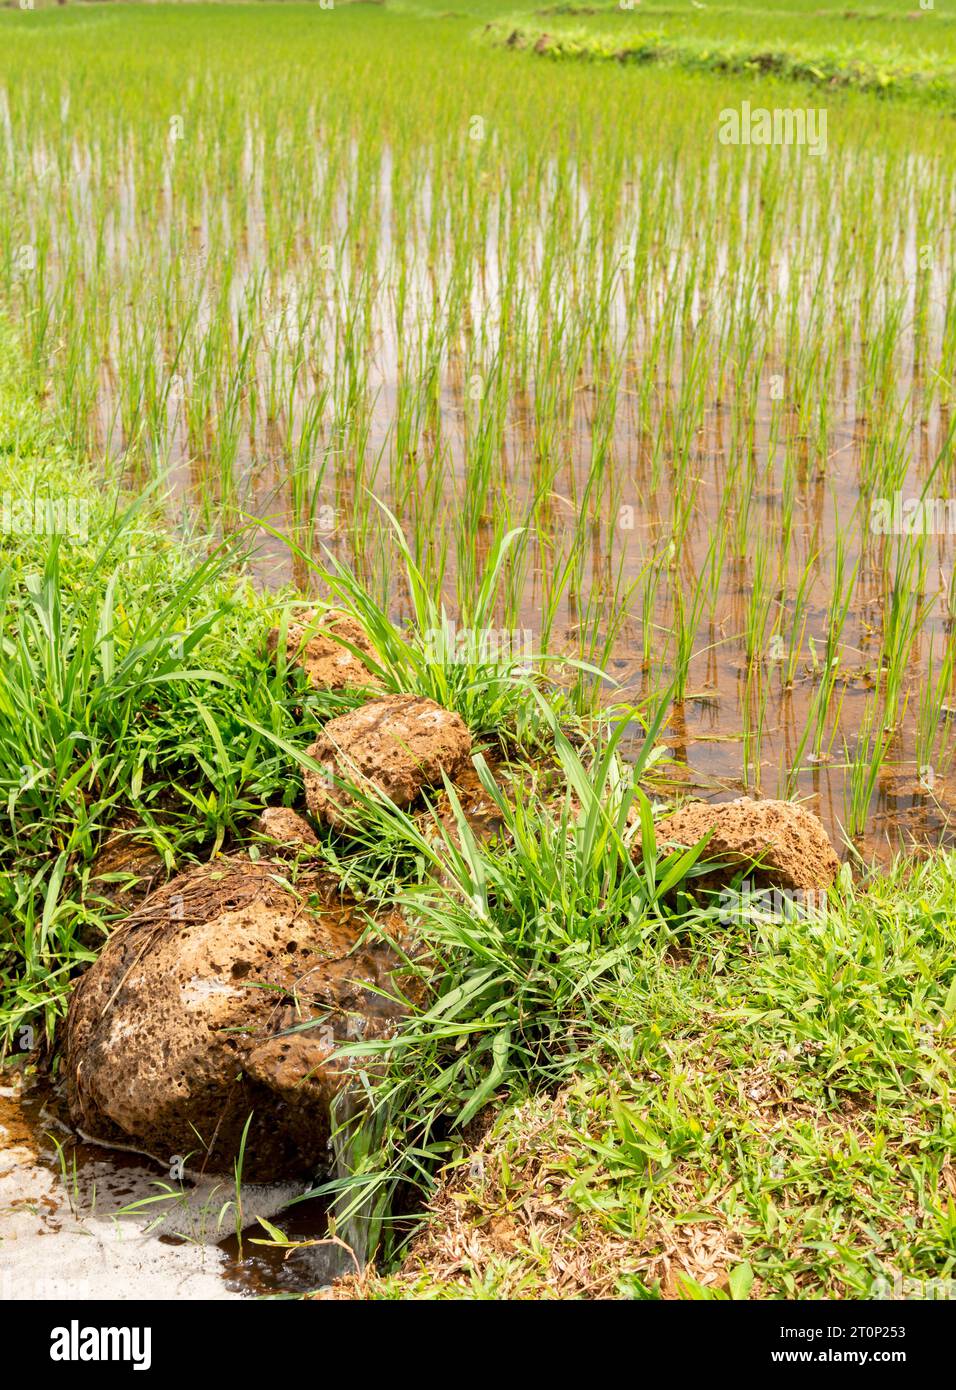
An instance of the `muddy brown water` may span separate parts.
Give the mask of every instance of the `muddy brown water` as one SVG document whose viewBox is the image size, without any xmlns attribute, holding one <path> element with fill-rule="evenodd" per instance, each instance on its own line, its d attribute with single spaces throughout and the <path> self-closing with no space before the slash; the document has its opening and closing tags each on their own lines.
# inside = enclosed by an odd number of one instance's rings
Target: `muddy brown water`
<svg viewBox="0 0 956 1390">
<path fill-rule="evenodd" d="M 887 862 L 898 852 L 956 844 L 956 688 L 949 691 L 927 766 L 918 755 L 918 711 L 921 692 L 955 635 L 945 593 L 953 580 L 956 537 L 944 534 L 928 538 L 928 590 L 920 594 L 921 624 L 909 652 L 900 704 L 884 761 L 869 801 L 865 832 L 851 840 L 845 835 L 850 759 L 866 747 L 863 724 L 876 684 L 884 613 L 879 591 L 878 544 L 848 519 L 858 512 L 865 433 L 853 418 L 831 428 L 826 473 L 809 464 L 798 488 L 794 540 L 785 573 L 772 583 L 771 624 L 779 609 L 781 640 L 789 646 L 794 597 L 805 564 L 813 578 L 794 682 L 785 689 L 773 662 L 748 663 L 745 642 L 746 611 L 753 589 L 752 556 L 727 559 L 712 612 L 696 628 L 684 699 L 673 706 L 662 738 L 674 763 L 665 779 L 673 794 L 719 800 L 738 795 L 798 797 L 820 817 L 841 854 Z M 576 656 L 576 627 L 590 594 L 601 595 L 613 574 L 629 585 L 656 559 L 662 560 L 662 580 L 650 614 L 653 670 L 643 667 L 644 617 L 636 590 L 606 665 L 604 704 L 638 704 L 673 678 L 667 640 L 675 621 L 674 588 L 682 587 L 688 602 L 722 516 L 729 411 L 716 401 L 706 412 L 694 462 L 695 514 L 683 556 L 666 564 L 672 492 L 666 469 L 655 491 L 645 445 L 622 420 L 617 436 L 620 464 L 618 509 L 630 507 L 636 516 L 623 528 L 606 515 L 595 520 L 585 584 L 576 602 L 566 602 L 549 650 Z M 281 461 L 251 452 L 246 467 L 245 508 L 295 539 L 320 562 L 326 552 L 361 572 L 367 557 L 346 508 L 334 531 L 305 540 L 288 503 Z M 813 723 L 830 603 L 834 600 L 832 554 L 839 535 L 846 545 L 846 573 L 859 569 L 839 646 L 839 670 L 824 724 L 822 754 L 815 756 L 813 733 L 799 753 L 805 729 Z M 784 464 L 758 455 L 769 431 L 770 397 L 763 398 L 755 437 L 761 474 L 754 486 L 752 536 L 779 537 L 785 507 Z M 305 594 L 321 593 L 308 569 L 274 535 L 259 533 L 250 567 L 264 589 L 291 584 Z M 516 622 L 540 651 L 542 561 L 529 571 Z M 913 424 L 917 476 L 942 443 L 947 420 L 936 412 L 931 420 Z M 585 490 L 590 441 L 582 405 L 569 452 L 575 493 Z M 559 503 L 551 511 L 547 541 L 559 553 L 570 541 L 577 515 Z M 516 453 L 515 509 L 530 496 L 526 439 Z M 399 577 L 392 584 L 391 618 L 410 625 L 412 615 Z M 179 501 L 197 513 L 203 485 L 194 475 Z M 635 722 L 634 737 L 621 747 L 635 749 L 643 737 Z M 776 552 L 770 547 L 769 569 L 775 573 Z M 884 725 L 878 719 L 873 737 L 883 737 Z M 449 587 L 456 568 L 449 554 Z M 386 486 L 383 499 L 397 506 Z"/>
<path fill-rule="evenodd" d="M 573 652 L 587 602 L 616 609 L 615 585 L 638 581 L 648 565 L 661 564 L 660 586 L 646 612 L 637 591 L 628 605 L 608 663 L 608 700 L 633 701 L 669 683 L 676 594 L 691 595 L 714 536 L 735 528 L 710 611 L 695 627 L 686 699 L 674 708 L 666 740 L 678 765 L 675 787 L 716 798 L 742 792 L 805 797 L 838 842 L 847 818 L 848 758 L 858 751 L 886 623 L 879 557 L 896 538 L 875 538 L 867 530 L 868 489 L 885 456 L 905 460 L 902 493 L 917 495 L 948 435 L 951 409 L 929 387 L 944 334 L 949 266 L 941 254 L 927 270 L 924 337 L 917 340 L 919 212 L 911 201 L 900 209 L 893 287 L 873 290 L 883 307 L 874 321 L 892 323 L 892 297 L 900 290 L 903 328 L 892 334 L 889 407 L 867 375 L 867 351 L 856 326 L 832 337 L 834 361 L 821 438 L 813 410 L 777 393 L 785 365 L 772 316 L 794 300 L 801 329 L 813 325 L 815 285 L 833 272 L 825 250 L 809 259 L 799 218 L 785 218 L 756 336 L 769 355 L 759 369 L 743 363 L 739 381 L 713 362 L 713 323 L 745 312 L 735 286 L 743 252 L 718 231 L 714 255 L 724 278 L 695 291 L 680 327 L 688 340 L 673 357 L 673 380 L 662 379 L 654 338 L 657 299 L 682 271 L 684 248 L 667 247 L 651 268 L 646 307 L 632 341 L 624 343 L 624 290 L 615 291 L 611 335 L 625 356 L 607 442 L 609 463 L 597 490 L 588 490 L 607 366 L 584 352 L 567 416 L 541 432 L 533 379 L 512 392 L 502 453 L 487 487 L 488 513 L 507 495 L 512 524 L 533 515 L 535 550 L 513 619 L 539 643 L 545 580 L 584 535 L 582 568 L 560 603 L 548 647 Z M 263 324 L 254 367 L 258 380 L 269 380 L 269 348 L 299 332 L 308 366 L 276 419 L 241 417 L 222 525 L 237 524 L 240 511 L 267 520 L 321 560 L 324 549 L 368 576 L 380 542 L 368 528 L 369 490 L 388 504 L 434 560 L 445 547 L 445 589 L 454 591 L 456 514 L 470 486 L 469 406 L 458 343 L 450 343 L 436 391 L 438 420 L 398 449 L 395 418 L 410 377 L 392 313 L 391 151 L 365 172 L 377 194 L 373 223 L 383 285 L 369 308 L 367 390 L 358 407 L 369 430 L 359 457 L 344 456 L 326 418 L 308 451 L 309 494 L 322 521 L 309 539 L 292 501 L 302 420 L 315 400 L 315 381 L 337 381 L 333 308 L 297 320 L 317 282 L 307 248 L 290 243 L 280 272 L 270 259 L 269 220 L 257 177 L 259 133 L 249 123 L 243 169 L 251 184 L 233 229 L 204 213 L 192 227 L 183 277 L 201 329 L 215 312 L 225 249 L 233 255 L 229 293 L 237 323 L 246 289 L 264 275 Z M 917 706 L 931 666 L 953 642 L 954 534 L 929 537 L 920 627 L 906 657 L 908 699 L 893 719 L 893 737 L 856 849 L 881 858 L 914 845 L 951 845 L 956 801 L 949 713 L 939 723 L 929 756 L 917 746 Z M 222 489 L 215 409 L 206 423 L 207 443 L 189 436 L 187 403 L 194 385 L 157 341 L 156 378 L 178 383 L 167 402 L 168 434 L 161 451 L 169 470 L 170 522 L 216 516 Z M 811 584 L 795 679 L 783 690 L 773 660 L 748 661 L 744 633 L 760 545 L 765 547 L 771 619 L 788 645 L 801 575 L 809 568 Z M 823 759 L 796 755 L 813 710 L 829 607 L 834 598 L 834 548 L 839 536 L 845 541 L 847 574 L 859 567 L 840 644 L 840 669 L 826 720 Z M 158 223 L 158 245 L 172 244 L 177 225 L 169 177 L 151 205 L 139 204 L 124 183 L 106 230 L 104 273 L 124 284 L 136 249 L 136 218 L 146 215 Z M 97 448 L 125 458 L 119 341 L 114 324 L 96 393 Z M 419 228 L 408 248 L 409 314 L 431 312 L 447 288 L 448 267 L 432 265 L 430 245 Z M 260 585 L 311 588 L 309 568 L 273 535 L 262 531 L 251 567 Z M 496 232 L 489 230 L 468 318 L 491 332 L 502 309 Z M 571 173 L 568 213 L 589 227 L 588 179 Z M 428 512 L 429 471 L 436 459 L 442 480 L 442 536 Z M 694 336 L 700 332 L 706 349 L 697 398 L 687 407 L 682 394 L 694 368 Z M 51 228 L 51 274 L 67 256 L 67 222 L 57 213 Z M 343 191 L 334 209 L 349 281 L 349 208 Z M 480 561 L 491 540 L 493 517 L 483 514 L 469 538 Z M 396 621 L 411 617 L 392 555 L 391 604 Z M 675 513 L 690 516 L 681 553 L 669 556 Z M 88 197 L 91 177 L 80 163 L 71 175 L 70 197 Z M 521 264 L 531 304 L 539 244 Z M 129 459 L 128 483 L 141 486 L 149 469 Z M 419 218 L 428 226 L 431 199 L 426 178 Z M 914 156 L 913 172 L 932 186 L 933 173 Z M 149 323 L 146 296 L 127 309 Z M 953 480 L 944 470 L 937 491 L 947 497 Z M 779 549 L 785 528 L 792 527 L 792 545 Z M 214 206 L 219 190 L 210 184 L 205 203 Z M 641 397 L 654 403 L 642 419 Z"/>
<path fill-rule="evenodd" d="M 845 397 L 834 402 L 824 461 L 805 440 L 802 466 L 770 440 L 773 402 L 766 384 L 757 394 L 754 428 L 754 473 L 745 554 L 727 554 L 712 609 L 696 626 L 684 700 L 673 706 L 665 740 L 677 765 L 673 786 L 682 793 L 722 799 L 730 795 L 795 796 L 808 802 L 845 855 L 850 759 L 867 745 L 862 733 L 867 705 L 876 687 L 885 614 L 880 578 L 883 549 L 907 543 L 868 533 L 864 483 L 871 438 L 865 423 L 857 418 L 848 381 Z M 602 498 L 589 529 L 590 544 L 579 592 L 563 601 L 548 650 L 577 656 L 577 632 L 590 598 L 610 606 L 612 585 L 637 583 L 607 662 L 606 702 L 636 702 L 666 687 L 674 671 L 671 637 L 676 621 L 675 591 L 689 604 L 713 538 L 723 528 L 734 428 L 731 407 L 716 397 L 706 404 L 691 453 L 692 517 L 682 554 L 667 559 L 675 497 L 681 485 L 667 460 L 656 462 L 625 401 L 615 427 L 611 493 Z M 869 802 L 865 831 L 852 845 L 862 856 L 886 861 L 901 849 L 956 844 L 956 777 L 951 758 L 956 739 L 956 689 L 951 689 L 926 762 L 918 754 L 918 720 L 920 695 L 954 639 L 953 613 L 955 536 L 944 532 L 927 538 L 925 588 L 919 592 L 920 624 L 908 652 L 901 700 L 886 757 Z M 245 509 L 291 537 L 320 563 L 327 552 L 363 574 L 377 542 L 362 535 L 347 477 L 334 482 L 335 526 L 306 539 L 291 508 L 286 464 L 261 444 L 248 443 L 240 467 Z M 580 517 L 569 499 L 587 493 L 594 383 L 583 382 L 566 441 L 565 496 L 551 499 L 536 561 L 529 568 L 514 622 L 540 651 L 544 568 L 571 546 Z M 766 542 L 769 621 L 764 652 L 779 614 L 779 640 L 789 647 L 796 595 L 806 566 L 812 579 L 794 681 L 785 689 L 773 660 L 748 661 L 746 650 L 747 609 L 755 586 L 755 548 Z M 799 754 L 805 729 L 812 724 L 834 584 L 834 550 L 839 538 L 845 546 L 846 575 L 857 572 L 839 645 L 839 670 L 824 724 L 822 756 L 815 757 L 813 735 Z M 531 501 L 535 470 L 532 407 L 515 404 L 507 466 L 510 501 L 518 518 Z M 257 582 L 266 589 L 290 583 L 306 594 L 318 592 L 308 568 L 277 537 L 262 531 L 250 562 Z M 902 493 L 915 495 L 944 442 L 950 419 L 943 408 L 909 420 L 911 468 Z M 443 427 L 450 456 L 449 507 L 466 465 L 460 391 L 443 395 Z M 192 468 L 177 482 L 177 506 L 198 515 L 208 483 L 202 468 Z M 390 614 L 397 623 L 411 623 L 412 614 L 395 564 Z M 649 613 L 641 610 L 641 576 L 653 564 L 660 564 L 660 584 Z M 387 440 L 386 407 L 396 381 L 387 376 L 376 410 L 378 448 Z M 790 507 L 794 540 L 780 571 L 776 549 Z M 414 529 L 385 479 L 375 490 Z M 452 591 L 457 566 L 448 546 L 446 589 Z M 490 543 L 491 522 L 476 540 L 479 552 Z M 645 646 L 652 652 L 652 669 L 644 667 Z M 947 496 L 949 481 L 941 477 L 937 491 Z M 435 558 L 442 541 L 425 543 Z M 671 389 L 659 382 L 662 403 Z"/>
<path fill-rule="evenodd" d="M 170 1172 L 147 1156 L 89 1142 L 68 1127 L 56 1089 L 39 1082 L 25 1086 L 0 1084 L 0 1295 L 1 1299 L 244 1298 L 295 1296 L 319 1289 L 356 1266 L 348 1251 L 329 1238 L 327 1207 L 322 1198 L 301 1199 L 308 1189 L 307 1181 L 241 1185 L 242 1229 L 236 1230 L 234 1182 L 225 1177 L 172 1180 Z M 262 1216 L 299 1247 L 286 1249 L 267 1243 L 272 1239 L 257 1218 Z"/>
</svg>

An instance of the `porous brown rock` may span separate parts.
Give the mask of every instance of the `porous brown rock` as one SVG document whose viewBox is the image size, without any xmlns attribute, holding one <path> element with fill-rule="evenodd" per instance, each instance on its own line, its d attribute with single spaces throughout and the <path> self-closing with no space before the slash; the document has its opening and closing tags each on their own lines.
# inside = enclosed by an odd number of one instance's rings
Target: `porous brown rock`
<svg viewBox="0 0 956 1390">
<path fill-rule="evenodd" d="M 655 828 L 658 845 L 694 846 L 709 830 L 713 833 L 704 851 L 705 859 L 717 859 L 730 868 L 721 876 L 725 882 L 742 866 L 756 866 L 751 877 L 756 887 L 774 887 L 794 891 L 829 888 L 839 872 L 840 862 L 820 820 L 798 803 L 776 800 L 756 800 L 746 797 L 723 803 L 692 802 L 659 822 Z M 706 886 L 711 887 L 713 876 L 709 875 Z"/>
<path fill-rule="evenodd" d="M 304 818 L 291 808 L 281 807 L 267 807 L 257 819 L 254 828 L 258 835 L 273 842 L 276 847 L 276 852 L 296 852 L 316 847 L 319 842 L 314 830 Z"/>
<path fill-rule="evenodd" d="M 350 615 L 335 609 L 324 612 L 310 612 L 303 615 L 300 622 L 289 622 L 286 635 L 286 661 L 289 666 L 299 666 L 304 670 L 311 687 L 318 689 L 332 690 L 378 686 L 378 679 L 359 656 L 342 643 L 347 642 L 365 656 L 374 659 L 376 654 L 368 636 L 357 620 Z M 278 649 L 280 630 L 277 626 L 267 634 L 267 648 L 274 657 Z"/>
<path fill-rule="evenodd" d="M 328 881 L 299 872 L 294 889 L 285 879 L 286 865 L 235 857 L 215 861 L 171 880 L 142 904 L 112 936 L 97 961 L 75 985 L 67 1019 L 65 1059 L 70 1117 L 81 1132 L 101 1142 L 134 1145 L 167 1163 L 178 1154 L 192 1171 L 230 1172 L 250 1115 L 243 1171 L 246 1176 L 274 1178 L 310 1172 L 327 1161 L 331 1102 L 357 1064 L 331 1054 L 337 1043 L 387 1035 L 401 1018 L 402 1004 L 381 997 L 401 990 L 400 963 L 388 940 L 357 945 L 365 923 L 344 906 Z M 397 914 L 381 924 L 392 940 L 404 941 Z"/>
<path fill-rule="evenodd" d="M 379 698 L 328 722 L 307 753 L 325 769 L 322 774 L 307 769 L 305 775 L 306 796 L 309 811 L 317 820 L 339 827 L 347 824 L 354 809 L 354 798 L 340 782 L 348 782 L 371 794 L 382 793 L 400 808 L 412 804 L 424 788 L 440 782 L 443 772 L 452 778 L 466 766 L 473 741 L 462 719 L 425 696 L 397 695 Z"/>
<path fill-rule="evenodd" d="M 120 906 L 130 907 L 143 898 L 165 875 L 165 866 L 162 855 L 156 850 L 150 833 L 135 815 L 127 813 L 117 817 L 95 855 L 90 871 L 97 890 Z"/>
</svg>

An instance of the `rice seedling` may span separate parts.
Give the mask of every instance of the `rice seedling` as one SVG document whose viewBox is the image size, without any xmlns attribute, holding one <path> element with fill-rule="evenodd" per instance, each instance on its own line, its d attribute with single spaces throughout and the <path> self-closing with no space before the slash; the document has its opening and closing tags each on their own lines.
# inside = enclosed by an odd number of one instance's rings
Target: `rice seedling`
<svg viewBox="0 0 956 1390">
<path fill-rule="evenodd" d="M 849 587 L 873 499 L 892 497 L 916 472 L 911 415 L 950 458 L 943 413 L 952 373 L 950 151 L 937 138 L 937 79 L 907 65 L 945 52 L 941 17 L 928 14 L 919 26 L 799 14 L 800 37 L 783 43 L 761 99 L 790 105 L 813 38 L 826 47 L 832 157 L 720 143 L 718 116 L 745 93 L 731 54 L 704 64 L 695 46 L 721 16 L 655 14 L 651 28 L 670 55 L 659 74 L 564 62 L 563 26 L 549 16 L 547 57 L 475 44 L 456 20 L 419 48 L 419 22 L 348 5 L 328 15 L 286 5 L 269 42 L 272 57 L 289 56 L 282 104 L 243 54 L 256 18 L 236 9 L 172 11 L 170 34 L 186 34 L 183 80 L 146 81 L 134 64 L 123 97 L 103 79 L 97 11 L 57 49 L 69 126 L 42 68 L 53 34 L 43 13 L 3 16 L 11 57 L 3 88 L 3 120 L 13 160 L 0 222 L 2 293 L 25 333 L 25 358 L 71 438 L 130 476 L 172 478 L 171 512 L 229 532 L 242 509 L 294 537 L 301 553 L 269 551 L 269 575 L 309 583 L 308 562 L 329 546 L 394 618 L 407 619 L 397 535 L 376 497 L 397 517 L 418 570 L 455 619 L 477 601 L 488 539 L 520 527 L 500 626 L 532 632 L 533 647 L 685 689 L 698 660 L 720 640 L 717 680 L 734 688 L 735 642 L 709 630 L 733 586 L 728 556 L 758 557 L 763 578 L 737 635 L 749 662 L 774 593 L 794 613 L 784 673 L 799 706 L 809 697 L 795 684 L 802 646 L 811 584 L 829 602 L 832 568 L 807 568 L 837 542 L 835 521 L 821 515 L 820 478 L 840 500 Z M 707 605 L 657 582 L 656 515 L 693 583 L 709 565 Z M 902 66 L 880 70 L 887 90 L 910 94 L 902 106 L 857 96 L 884 28 Z M 583 31 L 619 30 L 612 52 L 623 52 L 651 15 L 600 6 Z M 110 14 L 121 44 L 144 26 L 162 61 L 172 49 L 155 15 Z M 397 42 L 421 76 L 414 103 L 381 73 Z M 845 594 L 847 647 L 858 649 L 861 569 Z M 635 99 L 654 138 L 636 158 L 629 134 Z M 741 10 L 741 51 L 766 37 L 761 15 Z M 601 688 L 579 674 L 568 696 L 585 713 Z M 375 113 L 359 97 L 354 65 L 375 77 Z M 723 699 L 723 713 L 739 734 L 748 719 L 740 700 Z M 321 45 L 322 93 L 304 76 Z M 904 647 L 909 620 L 888 635 Z"/>
<path fill-rule="evenodd" d="M 930 789 L 934 786 L 936 773 L 947 770 L 951 762 L 951 746 L 953 734 L 953 723 L 950 712 L 954 679 L 954 664 L 956 653 L 952 645 L 946 642 L 938 665 L 934 659 L 935 644 L 931 638 L 925 685 L 921 693 L 916 719 L 916 766 L 921 782 Z"/>
<path fill-rule="evenodd" d="M 860 837 L 866 828 L 879 778 L 893 741 L 893 729 L 887 727 L 880 715 L 881 705 L 881 694 L 878 688 L 868 697 L 857 737 L 855 751 L 852 755 L 846 744 L 844 749 L 848 767 L 844 795 L 844 830 L 850 838 Z"/>
</svg>

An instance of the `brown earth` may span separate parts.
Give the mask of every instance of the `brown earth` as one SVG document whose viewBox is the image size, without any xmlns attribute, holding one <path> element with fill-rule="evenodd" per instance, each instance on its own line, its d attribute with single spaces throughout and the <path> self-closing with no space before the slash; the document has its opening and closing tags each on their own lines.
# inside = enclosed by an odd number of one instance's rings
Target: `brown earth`
<svg viewBox="0 0 956 1390">
<path fill-rule="evenodd" d="M 364 629 L 351 615 L 334 609 L 323 613 L 311 612 L 304 614 L 301 623 L 290 623 L 287 628 L 286 645 L 286 661 L 289 666 L 300 666 L 305 672 L 309 682 L 316 689 L 337 690 L 352 687 L 373 687 L 379 684 L 378 678 L 372 674 L 362 659 L 342 643 L 348 643 L 366 656 L 375 659 L 376 653 Z M 267 645 L 271 655 L 275 656 L 279 641 L 279 627 L 268 632 Z"/>
<path fill-rule="evenodd" d="M 36 1143 L 33 1131 L 24 1119 L 23 1112 L 13 1088 L 4 1088 L 0 1093 L 0 1152 L 17 1149 L 32 1152 L 35 1148 Z M 0 1172 L 7 1166 L 0 1161 Z"/>
<path fill-rule="evenodd" d="M 330 1056 L 336 1043 L 389 1035 L 402 1013 L 400 1003 L 383 999 L 372 987 L 394 994 L 400 985 L 398 958 L 387 943 L 357 945 L 364 923 L 336 902 L 329 880 L 300 873 L 294 890 L 285 879 L 286 865 L 237 857 L 218 860 L 175 878 L 154 894 L 113 934 L 98 960 L 75 985 L 66 1026 L 66 1076 L 71 1119 L 84 1135 L 99 1141 L 136 1144 L 164 1161 L 185 1156 L 191 1170 L 230 1171 L 250 1112 L 244 1174 L 276 1177 L 309 1172 L 327 1160 L 331 1099 L 346 1082 L 352 1062 Z M 396 915 L 380 925 L 398 941 L 403 925 Z"/>
<path fill-rule="evenodd" d="M 680 1297 L 680 1277 L 686 1274 L 705 1286 L 720 1287 L 740 1257 L 740 1239 L 719 1209 L 684 1227 L 651 1218 L 636 1235 L 623 1235 L 604 1218 L 599 1204 L 584 1208 L 575 1190 L 580 1184 L 580 1125 L 587 1122 L 571 1084 L 552 1096 L 535 1096 L 504 1113 L 502 1126 L 492 1123 L 471 1150 L 468 1162 L 449 1165 L 428 1203 L 423 1224 L 398 1272 L 382 1277 L 371 1266 L 357 1275 L 346 1275 L 315 1296 L 322 1301 L 428 1297 L 470 1298 L 476 1288 L 491 1288 L 496 1299 L 608 1299 L 621 1296 L 621 1278 L 638 1275 L 648 1286 L 659 1280 L 664 1299 Z"/>
<path fill-rule="evenodd" d="M 315 833 L 307 821 L 293 809 L 284 807 L 267 807 L 255 822 L 254 830 L 258 835 L 273 842 L 277 853 L 301 851 L 316 847 L 319 842 Z"/>
<path fill-rule="evenodd" d="M 461 718 L 424 696 L 397 695 L 375 700 L 328 722 L 307 752 L 326 769 L 326 776 L 307 770 L 305 776 L 308 809 L 318 820 L 340 827 L 347 823 L 355 799 L 335 781 L 351 782 L 364 791 L 383 793 L 398 807 L 412 804 L 424 787 L 440 782 L 443 772 L 452 778 L 466 766 L 471 749 L 471 735 Z"/>
<path fill-rule="evenodd" d="M 655 825 L 658 845 L 673 844 L 685 847 L 693 846 L 709 831 L 714 831 L 703 855 L 708 859 L 719 858 L 731 872 L 707 876 L 706 886 L 711 888 L 716 877 L 726 882 L 742 866 L 760 864 L 751 877 L 758 888 L 775 887 L 793 891 L 829 888 L 840 870 L 840 862 L 821 822 L 800 804 L 776 800 L 758 801 L 747 797 L 724 803 L 693 802 Z"/>
</svg>

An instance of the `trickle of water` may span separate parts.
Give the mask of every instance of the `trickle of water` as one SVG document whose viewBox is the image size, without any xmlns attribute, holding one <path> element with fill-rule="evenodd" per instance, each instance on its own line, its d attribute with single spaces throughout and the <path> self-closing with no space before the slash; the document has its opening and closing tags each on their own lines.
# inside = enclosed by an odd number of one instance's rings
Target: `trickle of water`
<svg viewBox="0 0 956 1390">
<path fill-rule="evenodd" d="M 330 1214 L 343 1245 L 342 1253 L 350 1256 L 350 1265 L 360 1271 L 366 1264 L 375 1239 L 375 1198 L 370 1196 L 357 1204 L 353 1194 L 348 1193 L 332 1203 Z M 356 1170 L 364 1143 L 360 1138 L 356 1122 L 362 1113 L 363 1107 L 354 1087 L 346 1086 L 338 1095 L 333 1106 L 333 1126 L 330 1141 L 333 1177 L 337 1180 L 345 1179 Z M 344 1268 L 338 1271 L 340 1275 L 348 1271 Z"/>
<path fill-rule="evenodd" d="M 56 1093 L 44 1087 L 0 1086 L 0 1296 L 3 1300 L 173 1298 L 221 1299 L 256 1296 L 286 1296 L 316 1291 L 355 1266 L 350 1254 L 329 1237 L 326 1203 L 320 1198 L 305 1199 L 306 1181 L 243 1184 L 239 1190 L 225 1177 L 175 1180 L 143 1154 L 99 1146 L 78 1138 L 59 1115 Z M 289 1245 L 274 1244 L 260 1217 L 281 1229 Z"/>
</svg>

